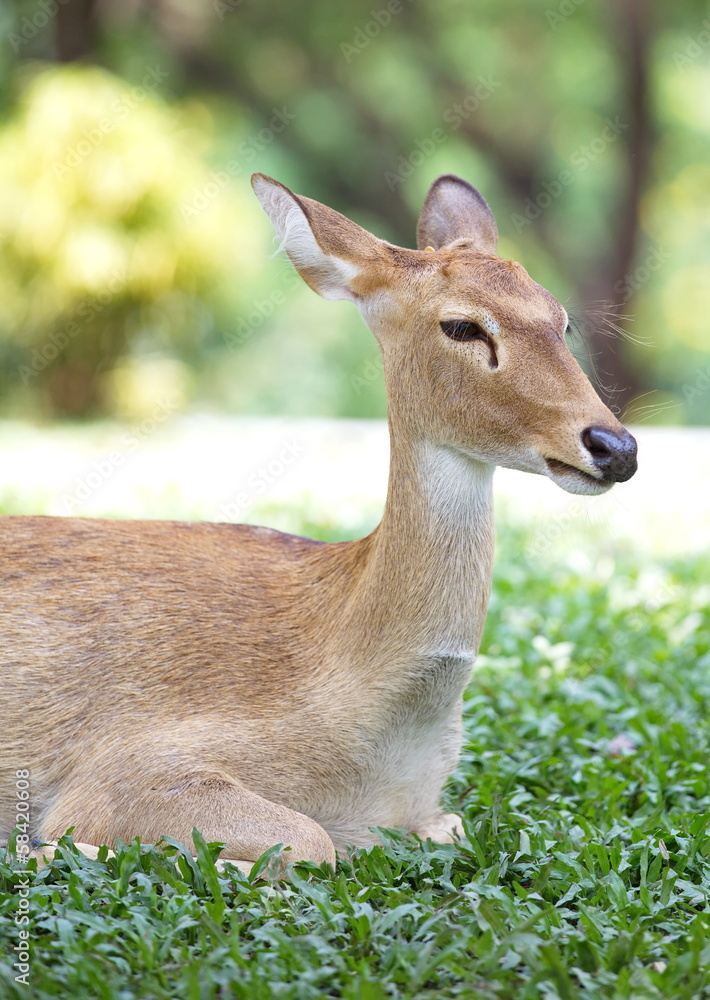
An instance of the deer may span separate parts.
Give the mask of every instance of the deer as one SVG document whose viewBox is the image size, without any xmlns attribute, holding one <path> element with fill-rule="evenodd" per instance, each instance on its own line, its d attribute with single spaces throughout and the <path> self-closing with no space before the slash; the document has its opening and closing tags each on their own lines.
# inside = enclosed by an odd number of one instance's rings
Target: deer
<svg viewBox="0 0 710 1000">
<path fill-rule="evenodd" d="M 0 836 L 10 837 L 16 824 L 15 774 L 28 772 L 30 818 L 24 841 L 51 845 L 70 828 L 85 851 L 134 839 L 156 844 L 166 834 L 195 849 L 192 830 L 223 846 L 220 857 L 246 869 L 276 844 L 287 861 L 334 865 L 338 854 L 377 844 L 380 829 L 402 828 L 424 841 L 452 843 L 463 834 L 462 819 L 441 806 L 442 788 L 457 765 L 462 738 L 462 699 L 478 652 L 491 586 L 494 540 L 491 482 L 497 465 L 545 476 L 570 494 L 599 495 L 637 471 L 637 442 L 602 401 L 565 342 L 569 319 L 563 306 L 516 262 L 497 256 L 497 223 L 482 194 L 459 176 L 440 175 L 428 191 L 417 226 L 417 249 L 402 248 L 376 237 L 340 213 L 258 172 L 251 184 L 288 258 L 305 283 L 324 298 L 355 303 L 381 348 L 388 403 L 390 469 L 383 519 L 368 536 L 348 542 L 324 543 L 259 527 L 223 523 L 10 516 L 0 519 L 0 650 L 3 678 L 0 735 Z"/>
</svg>

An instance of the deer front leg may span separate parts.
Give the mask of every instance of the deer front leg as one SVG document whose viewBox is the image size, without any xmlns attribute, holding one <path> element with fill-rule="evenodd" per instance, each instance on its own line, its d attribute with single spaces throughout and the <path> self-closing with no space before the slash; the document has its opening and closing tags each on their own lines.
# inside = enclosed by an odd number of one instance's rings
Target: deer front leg
<svg viewBox="0 0 710 1000">
<path fill-rule="evenodd" d="M 54 841 L 45 843 L 35 847 L 28 853 L 27 858 L 35 858 L 38 863 L 38 868 L 42 868 L 57 856 L 58 843 Z M 254 862 L 241 859 L 219 858 L 216 862 L 217 869 L 223 870 L 227 864 L 237 867 L 244 875 L 249 875 Z M 74 846 L 86 857 L 92 860 L 97 860 L 101 848 L 97 845 L 74 842 Z M 108 858 L 115 857 L 115 852 L 110 849 L 107 853 Z"/>
<path fill-rule="evenodd" d="M 153 784 L 149 789 L 129 790 L 123 782 L 119 787 L 73 784 L 71 790 L 57 799 L 41 825 L 46 840 L 54 840 L 70 827 L 75 826 L 74 839 L 89 844 L 113 844 L 117 838 L 129 843 L 137 835 L 145 843 L 155 843 L 165 834 L 188 845 L 192 845 L 192 830 L 196 827 L 207 841 L 225 842 L 221 860 L 233 860 L 238 867 L 248 870 L 265 850 L 279 842 L 291 849 L 284 855 L 283 864 L 304 860 L 335 865 L 335 848 L 327 832 L 310 817 L 270 801 L 231 779 L 221 776 L 193 775 L 160 787 Z"/>
<path fill-rule="evenodd" d="M 461 818 L 456 813 L 443 814 L 414 831 L 422 840 L 430 839 L 436 843 L 452 843 L 458 838 L 463 836 L 464 832 Z"/>
</svg>

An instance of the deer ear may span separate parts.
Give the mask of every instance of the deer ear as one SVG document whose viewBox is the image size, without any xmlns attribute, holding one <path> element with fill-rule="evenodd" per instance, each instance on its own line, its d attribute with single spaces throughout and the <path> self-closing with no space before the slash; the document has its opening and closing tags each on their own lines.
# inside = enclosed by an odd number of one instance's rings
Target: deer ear
<svg viewBox="0 0 710 1000">
<path fill-rule="evenodd" d="M 438 249 L 460 239 L 470 239 L 479 249 L 495 254 L 498 236 L 497 226 L 493 215 L 485 200 L 473 186 L 455 175 L 443 175 L 433 182 L 429 190 L 420 216 L 417 231 L 418 248 L 423 249 L 428 246 Z"/>
<path fill-rule="evenodd" d="M 261 173 L 254 173 L 251 179 L 254 191 L 275 229 L 283 249 L 307 284 L 326 299 L 356 299 L 351 283 L 365 267 L 382 258 L 382 242 L 341 214 L 316 201 L 296 195 L 279 182 Z"/>
</svg>

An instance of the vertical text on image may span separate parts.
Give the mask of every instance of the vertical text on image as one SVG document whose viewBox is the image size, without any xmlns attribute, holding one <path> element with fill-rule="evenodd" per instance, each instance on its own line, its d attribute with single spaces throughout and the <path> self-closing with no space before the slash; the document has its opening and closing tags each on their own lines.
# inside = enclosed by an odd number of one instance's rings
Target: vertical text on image
<svg viewBox="0 0 710 1000">
<path fill-rule="evenodd" d="M 16 833 L 15 850 L 18 866 L 12 875 L 16 884 L 18 904 L 14 919 L 18 941 L 13 947 L 13 968 L 17 970 L 14 981 L 29 985 L 30 962 L 29 926 L 30 922 L 30 912 L 29 894 L 30 874 L 27 868 L 30 850 L 30 771 L 26 767 L 15 771 L 15 794 L 16 806 L 15 829 Z"/>
</svg>

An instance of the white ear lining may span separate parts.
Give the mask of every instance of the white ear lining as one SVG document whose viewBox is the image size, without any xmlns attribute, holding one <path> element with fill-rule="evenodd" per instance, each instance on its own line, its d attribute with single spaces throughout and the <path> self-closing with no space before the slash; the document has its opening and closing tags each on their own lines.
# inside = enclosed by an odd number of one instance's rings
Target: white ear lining
<svg viewBox="0 0 710 1000">
<path fill-rule="evenodd" d="M 359 273 L 357 266 L 332 255 L 324 253 L 317 241 L 303 211 L 296 201 L 281 187 L 260 179 L 254 185 L 255 193 L 275 228 L 280 244 L 276 252 L 285 251 L 298 271 L 305 270 L 309 281 L 325 299 L 354 299 L 349 283 Z"/>
</svg>

